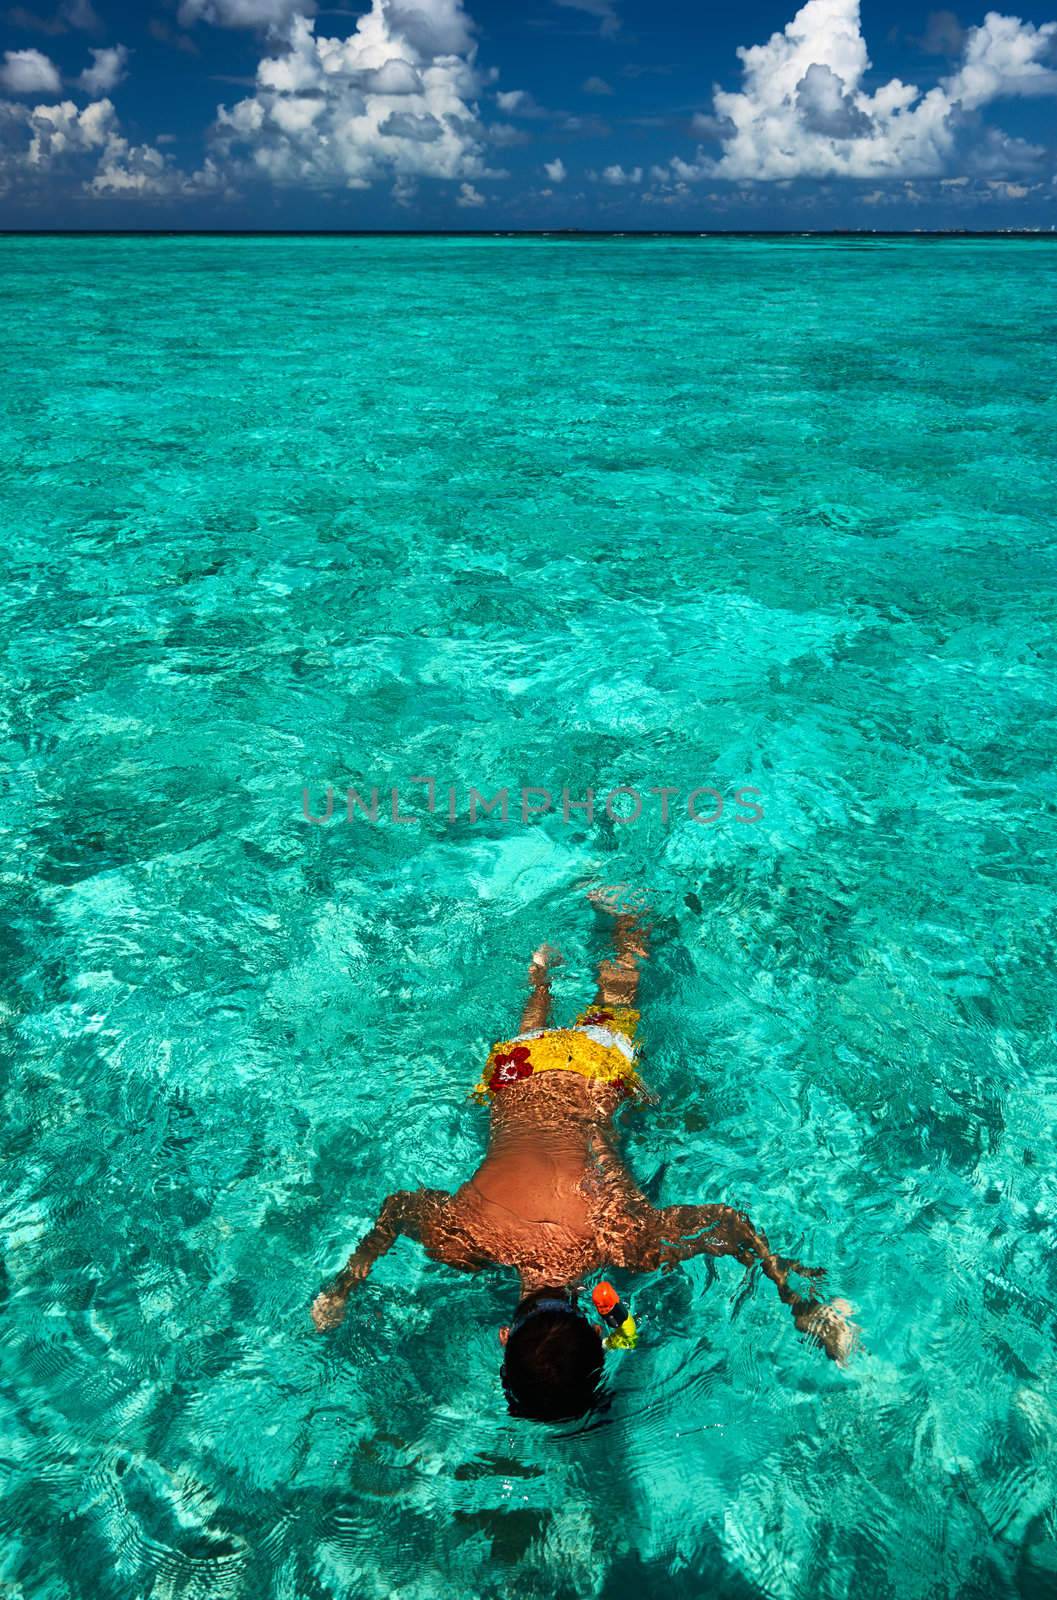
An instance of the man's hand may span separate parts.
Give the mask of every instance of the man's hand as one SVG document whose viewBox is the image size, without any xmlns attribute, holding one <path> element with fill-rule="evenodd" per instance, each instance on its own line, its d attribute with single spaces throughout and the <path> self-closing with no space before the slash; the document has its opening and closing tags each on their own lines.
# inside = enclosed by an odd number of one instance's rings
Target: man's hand
<svg viewBox="0 0 1057 1600">
<path fill-rule="evenodd" d="M 852 1308 L 846 1300 L 837 1299 L 828 1303 L 803 1303 L 794 1311 L 794 1321 L 799 1331 L 805 1334 L 810 1342 L 820 1345 L 838 1365 L 845 1366 L 858 1341 L 858 1328 L 846 1319 Z"/>
<path fill-rule="evenodd" d="M 316 1327 L 320 1331 L 327 1331 L 340 1325 L 344 1318 L 348 1297 L 335 1290 L 324 1290 L 316 1297 L 311 1308 L 311 1315 Z"/>
<path fill-rule="evenodd" d="M 318 1294 L 311 1307 L 311 1315 L 318 1331 L 327 1331 L 340 1325 L 344 1318 L 350 1291 L 365 1280 L 374 1259 L 361 1249 L 354 1253 L 345 1267 L 331 1286 Z"/>
</svg>

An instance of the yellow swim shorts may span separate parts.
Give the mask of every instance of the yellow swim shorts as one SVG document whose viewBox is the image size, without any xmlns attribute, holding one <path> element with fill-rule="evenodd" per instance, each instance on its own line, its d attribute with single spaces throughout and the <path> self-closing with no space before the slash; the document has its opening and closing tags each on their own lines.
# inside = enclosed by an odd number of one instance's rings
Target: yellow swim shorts
<svg viewBox="0 0 1057 1600">
<path fill-rule="evenodd" d="M 475 1093 L 480 1097 L 494 1094 L 530 1076 L 549 1070 L 571 1071 L 598 1082 L 620 1082 L 629 1095 L 641 1091 L 641 1082 L 635 1069 L 635 1036 L 640 1013 L 631 1007 L 605 1007 L 596 1005 L 581 1013 L 572 1028 L 537 1030 L 493 1044 Z"/>
</svg>

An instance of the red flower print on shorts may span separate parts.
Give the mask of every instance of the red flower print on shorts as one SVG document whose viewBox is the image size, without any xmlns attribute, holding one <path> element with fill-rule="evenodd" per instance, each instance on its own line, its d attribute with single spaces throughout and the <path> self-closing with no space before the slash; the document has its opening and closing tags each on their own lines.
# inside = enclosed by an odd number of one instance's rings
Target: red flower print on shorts
<svg viewBox="0 0 1057 1600">
<path fill-rule="evenodd" d="M 583 1017 L 582 1026 L 603 1026 L 610 1023 L 614 1020 L 612 1013 L 608 1011 L 601 1010 L 587 1014 Z"/>
<path fill-rule="evenodd" d="M 493 1060 L 493 1070 L 489 1086 L 493 1088 L 507 1086 L 530 1076 L 533 1071 L 529 1049 L 525 1046 L 515 1046 L 509 1051 L 496 1055 Z"/>
</svg>

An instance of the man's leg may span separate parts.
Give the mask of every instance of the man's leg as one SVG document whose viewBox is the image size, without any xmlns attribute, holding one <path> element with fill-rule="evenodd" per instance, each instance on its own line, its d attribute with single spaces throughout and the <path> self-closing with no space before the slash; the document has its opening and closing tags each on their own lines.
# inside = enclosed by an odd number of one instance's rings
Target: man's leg
<svg viewBox="0 0 1057 1600">
<path fill-rule="evenodd" d="M 551 1006 L 550 968 L 561 962 L 560 952 L 544 943 L 533 953 L 528 970 L 528 976 L 532 992 L 525 1006 L 519 1028 L 520 1034 L 546 1028 Z"/>
<path fill-rule="evenodd" d="M 648 931 L 643 925 L 638 914 L 621 910 L 614 891 L 602 890 L 590 895 L 593 905 L 612 916 L 613 959 L 602 959 L 597 968 L 598 987 L 593 1004 L 604 1007 L 635 1007 L 639 977 L 639 963 L 648 956 Z"/>
</svg>

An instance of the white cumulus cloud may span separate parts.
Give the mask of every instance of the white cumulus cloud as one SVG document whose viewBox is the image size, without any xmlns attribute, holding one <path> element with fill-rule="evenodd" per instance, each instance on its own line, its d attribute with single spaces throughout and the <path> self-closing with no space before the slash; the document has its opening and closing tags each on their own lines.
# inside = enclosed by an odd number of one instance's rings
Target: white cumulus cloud
<svg viewBox="0 0 1057 1600">
<path fill-rule="evenodd" d="M 461 0 L 387 0 L 387 12 L 392 29 L 408 40 L 414 50 L 424 56 L 434 56 L 469 53 L 474 47 L 474 26 Z"/>
<path fill-rule="evenodd" d="M 549 114 L 546 109 L 538 104 L 530 93 L 521 89 L 497 92 L 495 97 L 498 108 L 505 114 L 531 118 L 546 118 Z"/>
<path fill-rule="evenodd" d="M 132 198 L 201 194 L 225 188 L 225 180 L 215 164 L 207 158 L 201 169 L 189 176 L 178 170 L 160 150 L 149 144 L 133 145 L 116 133 L 106 143 L 95 175 L 85 183 L 86 191 L 95 196 L 120 196 Z"/>
<path fill-rule="evenodd" d="M 485 198 L 470 182 L 463 182 L 460 187 L 456 202 L 459 207 L 470 208 L 482 207 L 485 203 Z"/>
<path fill-rule="evenodd" d="M 78 82 L 80 87 L 93 96 L 108 95 L 125 78 L 129 51 L 121 44 L 113 47 L 92 50 L 93 64 L 81 73 Z"/>
<path fill-rule="evenodd" d="M 27 114 L 30 138 L 26 159 L 30 168 L 50 167 L 64 158 L 105 147 L 107 140 L 118 129 L 114 105 L 106 98 L 80 109 L 71 101 L 36 106 Z"/>
<path fill-rule="evenodd" d="M 219 26 L 234 28 L 261 28 L 282 26 L 290 22 L 296 14 L 313 15 L 315 10 L 314 0 L 182 0 L 178 14 L 181 25 L 188 27 L 200 20 Z"/>
<path fill-rule="evenodd" d="M 979 135 L 978 109 L 1004 97 L 1057 93 L 1057 72 L 1046 63 L 1057 36 L 1057 23 L 1035 25 L 993 12 L 964 35 L 962 60 L 956 71 L 926 92 L 895 77 L 870 92 L 863 85 L 870 63 L 861 28 L 859 0 L 808 0 L 783 30 L 763 44 L 737 49 L 742 65 L 742 87 L 736 91 L 715 90 L 713 103 L 722 153 L 715 159 L 699 151 L 694 163 L 672 161 L 670 174 L 679 179 L 783 180 L 837 176 L 871 179 L 940 175 L 958 148 L 979 138 L 979 166 L 996 161 L 1022 167 L 1041 152 L 992 128 Z"/>
<path fill-rule="evenodd" d="M 560 183 L 564 181 L 567 175 L 567 170 L 560 157 L 544 165 L 544 171 L 549 180 L 554 183 Z"/>
<path fill-rule="evenodd" d="M 88 195 L 169 196 L 218 190 L 226 187 L 226 180 L 214 163 L 207 161 L 199 171 L 189 175 L 180 171 L 155 145 L 133 145 L 123 136 L 113 103 L 105 97 L 80 108 L 72 99 L 28 106 L 0 100 L 0 179 L 4 188 L 46 193 L 57 182 L 69 182 Z"/>
<path fill-rule="evenodd" d="M 14 94 L 59 93 L 61 86 L 61 79 L 57 68 L 48 56 L 33 47 L 21 50 L 5 51 L 3 64 L 0 68 L 0 88 Z"/>
<path fill-rule="evenodd" d="M 989 11 L 981 26 L 970 30 L 966 40 L 964 59 L 959 71 L 945 83 L 950 97 L 969 110 L 1003 97 L 1057 94 L 1057 72 L 1045 64 L 1045 57 L 1052 54 L 1057 35 L 1057 21 L 1036 27 L 1017 18 Z"/>
<path fill-rule="evenodd" d="M 642 182 L 643 170 L 640 165 L 626 170 L 621 164 L 612 164 L 603 169 L 600 176 L 602 181 L 613 186 L 634 185 Z"/>
<path fill-rule="evenodd" d="M 459 0 L 375 0 L 346 38 L 318 35 L 313 20 L 297 15 L 275 40 L 272 53 L 259 62 L 254 93 L 230 107 L 218 108 L 216 158 L 234 172 L 262 176 L 277 184 L 327 188 L 366 188 L 382 177 L 396 182 L 426 177 L 467 182 L 491 175 L 483 159 L 485 136 L 475 102 L 482 85 L 470 23 Z M 479 201 L 465 198 L 460 203 L 473 206 Z"/>
</svg>

